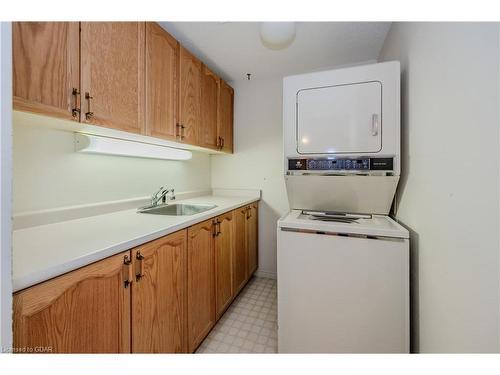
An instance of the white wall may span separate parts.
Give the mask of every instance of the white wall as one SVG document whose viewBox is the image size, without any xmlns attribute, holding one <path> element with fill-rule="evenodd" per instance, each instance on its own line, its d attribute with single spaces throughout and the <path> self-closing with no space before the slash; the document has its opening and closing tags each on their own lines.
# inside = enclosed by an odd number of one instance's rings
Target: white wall
<svg viewBox="0 0 500 375">
<path fill-rule="evenodd" d="M 11 218 L 12 194 L 12 100 L 12 47 L 11 24 L 3 21 L 0 25 L 0 159 L 1 163 L 0 182 L 0 352 L 7 351 L 12 345 L 12 282 L 11 278 L 12 222 Z"/>
<path fill-rule="evenodd" d="M 380 61 L 400 60 L 402 65 L 402 179 L 399 188 L 397 218 L 411 229 L 412 275 L 412 320 L 413 350 L 424 352 L 500 352 L 499 326 L 499 178 L 499 37 L 497 24 L 411 23 L 396 23 L 391 27 L 380 56 Z"/>
<path fill-rule="evenodd" d="M 258 270 L 261 275 L 276 277 L 276 223 L 279 217 L 288 212 L 288 204 L 284 182 L 282 162 L 282 78 L 267 80 L 238 81 L 233 83 L 235 91 L 234 138 L 235 155 L 222 155 L 212 156 L 212 187 L 239 188 L 256 188 L 262 190 L 262 199 L 260 203 L 259 222 L 259 263 Z"/>
<path fill-rule="evenodd" d="M 179 192 L 210 189 L 210 155 L 193 151 L 193 159 L 189 161 L 170 161 L 114 156 L 83 154 L 74 152 L 74 140 L 73 133 L 16 122 L 14 126 L 14 213 L 47 209 L 149 196 L 160 186 L 165 184 L 174 188 Z"/>
</svg>

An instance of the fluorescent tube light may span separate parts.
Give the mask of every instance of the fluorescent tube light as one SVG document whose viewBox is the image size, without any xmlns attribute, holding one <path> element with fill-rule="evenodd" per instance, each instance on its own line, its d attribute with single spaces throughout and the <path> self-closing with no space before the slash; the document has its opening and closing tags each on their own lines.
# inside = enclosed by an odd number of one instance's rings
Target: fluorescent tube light
<svg viewBox="0 0 500 375">
<path fill-rule="evenodd" d="M 104 154 L 124 156 L 171 160 L 188 160 L 192 158 L 192 154 L 190 151 L 152 144 L 113 138 L 79 133 L 75 133 L 75 150 L 79 152 L 97 154 Z"/>
</svg>

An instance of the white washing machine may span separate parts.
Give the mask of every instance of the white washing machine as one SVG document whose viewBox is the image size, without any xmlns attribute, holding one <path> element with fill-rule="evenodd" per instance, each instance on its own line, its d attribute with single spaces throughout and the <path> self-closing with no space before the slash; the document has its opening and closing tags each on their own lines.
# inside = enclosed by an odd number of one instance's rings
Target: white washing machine
<svg viewBox="0 0 500 375">
<path fill-rule="evenodd" d="M 278 221 L 278 348 L 280 353 L 409 353 L 409 232 L 386 215 L 361 215 L 359 219 L 354 219 L 357 215 L 350 215 L 350 220 L 338 215 L 328 217 L 305 214 L 300 210 L 294 210 Z"/>
</svg>

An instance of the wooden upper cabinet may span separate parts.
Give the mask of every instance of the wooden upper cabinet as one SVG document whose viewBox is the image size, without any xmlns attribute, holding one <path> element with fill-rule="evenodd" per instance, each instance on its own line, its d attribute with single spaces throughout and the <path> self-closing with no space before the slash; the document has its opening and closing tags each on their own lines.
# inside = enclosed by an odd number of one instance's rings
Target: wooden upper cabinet
<svg viewBox="0 0 500 375">
<path fill-rule="evenodd" d="M 180 138 L 182 142 L 198 145 L 201 122 L 201 88 L 202 66 L 200 61 L 182 46 L 180 46 L 179 71 L 179 112 Z"/>
<path fill-rule="evenodd" d="M 82 122 L 88 123 L 135 133 L 144 133 L 144 103 L 145 95 L 144 91 L 145 33 L 145 22 L 81 22 L 81 100 Z"/>
<path fill-rule="evenodd" d="M 187 230 L 183 230 L 143 245 L 131 251 L 136 276 L 132 285 L 132 353 L 187 353 L 187 319 L 186 293 L 187 281 Z"/>
<path fill-rule="evenodd" d="M 197 224 L 188 228 L 188 333 L 189 351 L 193 353 L 214 325 L 216 317 L 215 306 L 215 272 L 214 249 L 214 229 L 213 220 L 207 220 L 207 221 Z"/>
<path fill-rule="evenodd" d="M 248 263 L 248 278 L 256 271 L 258 264 L 258 203 L 252 203 L 249 207 L 247 213 L 247 247 L 248 257 L 247 255 Z"/>
<path fill-rule="evenodd" d="M 228 84 L 221 80 L 220 84 L 219 99 L 218 129 L 218 133 L 222 140 L 222 151 L 233 153 L 233 118 L 234 94 L 234 90 Z"/>
<path fill-rule="evenodd" d="M 247 218 L 247 211 L 246 207 L 242 207 L 233 211 L 234 217 L 234 233 L 233 264 L 233 288 L 234 294 L 237 294 L 245 284 L 248 278 L 247 247 L 247 228 L 246 224 Z"/>
<path fill-rule="evenodd" d="M 234 90 L 212 72 L 158 24 L 153 22 L 13 22 L 13 105 L 16 110 L 27 111 L 64 119 L 180 142 L 229 153 L 233 153 L 233 118 Z"/>
<path fill-rule="evenodd" d="M 219 90 L 220 79 L 203 64 L 201 91 L 201 126 L 200 131 L 199 144 L 201 147 L 205 147 L 218 150 L 220 142 L 219 141 L 217 128 L 218 118 Z"/>
<path fill-rule="evenodd" d="M 127 251 L 29 288 L 14 294 L 14 329 L 14 348 L 51 348 L 51 353 L 130 353 L 130 287 L 125 288 L 124 280 L 129 280 L 131 275 L 131 267 L 124 264 L 124 257 L 131 254 Z"/>
<path fill-rule="evenodd" d="M 79 113 L 72 110 L 78 108 L 79 102 L 78 94 L 80 87 L 79 76 L 80 51 L 79 22 L 13 22 L 13 89 L 14 109 L 79 121 Z"/>
<path fill-rule="evenodd" d="M 177 128 L 177 120 L 179 49 L 179 43 L 160 26 L 156 23 L 148 22 L 146 25 L 146 131 L 148 135 L 173 140 L 177 140 L 177 136 L 180 135 Z"/>
<path fill-rule="evenodd" d="M 233 212 L 228 212 L 216 218 L 217 228 L 215 239 L 215 264 L 216 286 L 216 307 L 217 319 L 221 316 L 232 301 L 234 295 L 232 282 L 233 274 L 233 258 L 234 236 L 234 227 Z"/>
</svg>

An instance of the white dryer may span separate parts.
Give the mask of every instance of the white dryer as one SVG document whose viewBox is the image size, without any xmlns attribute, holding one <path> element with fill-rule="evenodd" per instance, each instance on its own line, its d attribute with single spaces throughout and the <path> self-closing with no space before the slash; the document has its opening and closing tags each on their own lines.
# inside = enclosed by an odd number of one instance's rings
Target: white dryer
<svg viewBox="0 0 500 375">
<path fill-rule="evenodd" d="M 283 85 L 283 112 L 284 166 L 288 197 L 291 208 L 329 210 L 366 213 L 388 214 L 400 176 L 400 67 L 398 61 L 285 77 Z"/>
</svg>

